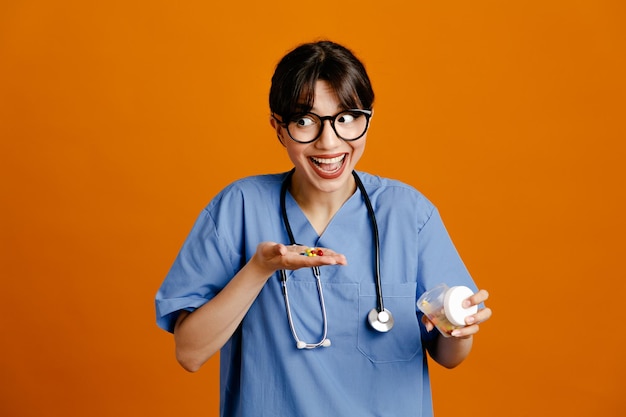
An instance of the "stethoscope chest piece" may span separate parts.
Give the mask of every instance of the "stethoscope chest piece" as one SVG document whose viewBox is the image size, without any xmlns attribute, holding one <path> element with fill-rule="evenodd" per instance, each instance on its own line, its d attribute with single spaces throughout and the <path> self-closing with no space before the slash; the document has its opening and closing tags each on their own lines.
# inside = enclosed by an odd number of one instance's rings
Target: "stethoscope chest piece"
<svg viewBox="0 0 626 417">
<path fill-rule="evenodd" d="M 379 312 L 377 308 L 373 308 L 368 315 L 368 321 L 371 326 L 376 330 L 380 332 L 387 332 L 392 328 L 394 324 L 394 320 L 392 315 L 390 311 L 385 309 Z"/>
</svg>

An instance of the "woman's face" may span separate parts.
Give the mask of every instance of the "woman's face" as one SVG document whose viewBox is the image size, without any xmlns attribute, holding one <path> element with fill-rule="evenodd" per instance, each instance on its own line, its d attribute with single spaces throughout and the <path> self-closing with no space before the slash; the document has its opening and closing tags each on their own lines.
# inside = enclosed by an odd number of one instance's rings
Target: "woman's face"
<svg viewBox="0 0 626 417">
<path fill-rule="evenodd" d="M 359 139 L 347 142 L 338 137 L 332 128 L 329 121 L 324 121 L 324 126 L 320 137 L 312 143 L 303 144 L 296 142 L 290 138 L 286 128 L 272 119 L 272 125 L 276 130 L 279 138 L 285 147 L 291 160 L 295 167 L 293 182 L 298 188 L 312 192 L 326 192 L 343 191 L 354 186 L 352 171 L 363 154 L 366 142 L 367 133 Z M 334 92 L 326 81 L 317 81 L 315 88 L 315 97 L 311 112 L 321 116 L 333 116 L 346 109 L 342 108 Z"/>
</svg>

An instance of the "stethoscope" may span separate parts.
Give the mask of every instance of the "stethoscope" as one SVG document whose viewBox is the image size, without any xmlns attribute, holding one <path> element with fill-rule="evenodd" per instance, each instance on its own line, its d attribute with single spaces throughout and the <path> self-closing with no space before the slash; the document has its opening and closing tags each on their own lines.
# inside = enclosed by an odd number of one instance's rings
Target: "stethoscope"
<svg viewBox="0 0 626 417">
<path fill-rule="evenodd" d="M 394 320 L 390 311 L 384 308 L 380 271 L 380 258 L 379 235 L 375 214 L 368 195 L 357 173 L 353 170 L 352 174 L 364 200 L 370 220 L 372 229 L 375 254 L 375 280 L 377 303 L 377 307 L 372 309 L 368 314 L 367 319 L 371 327 L 380 332 L 387 332 L 394 326 Z M 322 316 L 323 324 L 322 335 L 320 341 L 315 343 L 308 343 L 299 339 L 293 322 L 287 287 L 287 276 L 284 269 L 280 271 L 282 290 L 290 329 L 298 349 L 313 349 L 319 347 L 327 347 L 331 345 L 330 339 L 327 338 L 327 318 L 319 267 L 312 267 L 313 273 L 315 278 Z M 280 200 L 282 219 L 288 234 L 291 245 L 297 245 L 288 218 L 286 208 L 286 195 L 294 170 L 291 170 L 284 179 L 281 188 Z"/>
</svg>

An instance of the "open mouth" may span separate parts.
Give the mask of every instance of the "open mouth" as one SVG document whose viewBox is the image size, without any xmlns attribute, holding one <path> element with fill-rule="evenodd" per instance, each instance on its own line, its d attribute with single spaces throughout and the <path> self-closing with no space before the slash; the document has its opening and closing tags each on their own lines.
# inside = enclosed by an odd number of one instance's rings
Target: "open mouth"
<svg viewBox="0 0 626 417">
<path fill-rule="evenodd" d="M 315 166 L 321 171 L 325 174 L 329 175 L 340 171 L 343 166 L 345 160 L 346 154 L 342 154 L 342 155 L 330 158 L 310 157 L 310 159 Z"/>
</svg>

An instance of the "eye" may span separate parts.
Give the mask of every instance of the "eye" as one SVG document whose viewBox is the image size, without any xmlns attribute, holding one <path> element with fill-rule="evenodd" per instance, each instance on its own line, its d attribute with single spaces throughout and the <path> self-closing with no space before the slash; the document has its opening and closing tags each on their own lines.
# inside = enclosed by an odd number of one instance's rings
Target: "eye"
<svg viewBox="0 0 626 417">
<path fill-rule="evenodd" d="M 343 124 L 348 124 L 354 122 L 357 118 L 363 116 L 359 113 L 351 112 L 345 112 L 340 114 L 339 114 L 336 119 L 338 123 Z"/>
<path fill-rule="evenodd" d="M 318 122 L 317 120 L 314 116 L 306 114 L 308 115 L 303 115 L 295 118 L 291 123 L 297 127 L 298 128 L 306 128 L 314 126 L 319 123 Z"/>
</svg>

